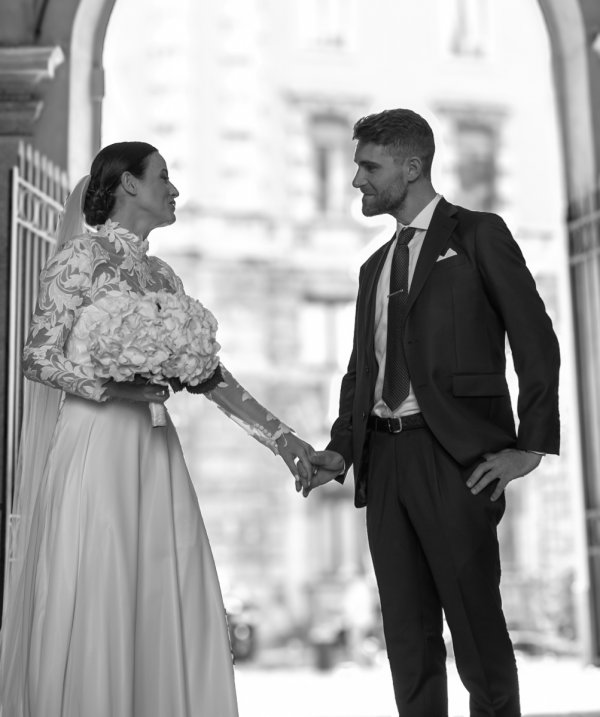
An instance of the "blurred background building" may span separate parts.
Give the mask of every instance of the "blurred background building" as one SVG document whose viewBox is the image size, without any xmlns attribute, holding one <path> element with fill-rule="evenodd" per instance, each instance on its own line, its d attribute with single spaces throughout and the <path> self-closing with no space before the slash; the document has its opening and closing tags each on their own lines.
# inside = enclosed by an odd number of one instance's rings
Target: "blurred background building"
<svg viewBox="0 0 600 717">
<path fill-rule="evenodd" d="M 354 172 L 352 126 L 360 116 L 389 107 L 409 106 L 431 122 L 438 144 L 433 184 L 450 202 L 503 215 L 522 248 L 563 346 L 561 405 L 564 439 L 562 457 L 546 457 L 534 475 L 511 485 L 502 531 L 504 601 L 516 639 L 545 640 L 564 650 L 576 636 L 578 535 L 582 518 L 580 472 L 574 431 L 577 415 L 574 391 L 565 225 L 566 202 L 548 35 L 538 2 L 531 0 L 433 0 L 360 3 L 356 0 L 223 0 L 213 3 L 119 0 L 112 13 L 104 46 L 105 94 L 102 144 L 125 139 L 148 140 L 159 148 L 181 193 L 176 226 L 152 235 L 152 250 L 165 257 L 182 277 L 187 291 L 211 308 L 219 319 L 223 361 L 252 394 L 317 447 L 323 447 L 336 412 L 340 381 L 350 354 L 358 268 L 372 251 L 391 236 L 395 223 L 388 217 L 365 220 L 360 213 L 360 194 L 350 186 Z M 204 399 L 178 396 L 170 400 L 207 526 L 227 600 L 251 610 L 259 648 L 300 638 L 319 643 L 344 638 L 349 652 L 361 634 L 378 634 L 378 607 L 364 527 L 364 512 L 354 509 L 352 482 L 329 484 L 305 501 L 295 494 L 288 471 Z"/>
</svg>

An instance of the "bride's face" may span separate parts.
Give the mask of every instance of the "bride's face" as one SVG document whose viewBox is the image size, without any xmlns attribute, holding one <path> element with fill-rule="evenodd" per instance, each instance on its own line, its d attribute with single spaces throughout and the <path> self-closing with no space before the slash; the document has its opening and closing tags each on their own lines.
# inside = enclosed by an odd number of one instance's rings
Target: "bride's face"
<svg viewBox="0 0 600 717">
<path fill-rule="evenodd" d="M 143 177 L 137 179 L 137 193 L 136 198 L 138 206 L 148 217 L 151 223 L 156 227 L 172 224 L 176 220 L 175 213 L 176 205 L 175 200 L 180 194 L 170 180 L 166 163 L 160 153 L 156 152 L 149 156 Z"/>
</svg>

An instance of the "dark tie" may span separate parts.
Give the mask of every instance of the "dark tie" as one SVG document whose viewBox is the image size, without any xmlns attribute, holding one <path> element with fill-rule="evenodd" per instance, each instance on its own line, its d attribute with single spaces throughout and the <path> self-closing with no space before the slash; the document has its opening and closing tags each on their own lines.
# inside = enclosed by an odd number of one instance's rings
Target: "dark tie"
<svg viewBox="0 0 600 717">
<path fill-rule="evenodd" d="M 408 244 L 415 234 L 416 229 L 412 227 L 404 227 L 398 237 L 392 261 L 389 292 L 386 359 L 382 398 L 391 410 L 395 411 L 408 395 L 410 382 L 403 346 L 403 333 L 405 308 L 408 296 L 409 251 Z"/>
</svg>

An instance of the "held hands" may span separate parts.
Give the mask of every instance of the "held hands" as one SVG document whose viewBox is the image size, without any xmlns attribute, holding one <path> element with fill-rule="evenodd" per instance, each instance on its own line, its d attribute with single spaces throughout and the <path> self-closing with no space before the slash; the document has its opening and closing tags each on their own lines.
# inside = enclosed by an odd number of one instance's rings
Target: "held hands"
<svg viewBox="0 0 600 717">
<path fill-rule="evenodd" d="M 467 486 L 475 496 L 494 480 L 498 481 L 496 487 L 491 496 L 492 501 L 497 500 L 501 495 L 510 481 L 528 474 L 539 465 L 542 455 L 526 451 L 514 449 L 506 449 L 496 453 L 488 453 L 484 454 L 485 461 L 477 466 L 467 481 Z"/>
<path fill-rule="evenodd" d="M 311 460 L 315 453 L 311 445 L 301 439 L 293 433 L 289 432 L 281 435 L 276 441 L 277 448 L 280 455 L 295 479 L 296 486 L 296 490 L 299 491 L 306 481 L 306 476 L 310 476 L 312 472 Z"/>
<path fill-rule="evenodd" d="M 149 403 L 164 403 L 169 397 L 169 389 L 164 386 L 145 382 L 143 383 L 134 381 L 130 382 L 119 382 L 109 379 L 104 385 L 105 395 L 111 398 L 130 401 L 139 401 Z"/>
<path fill-rule="evenodd" d="M 305 466 L 298 466 L 303 469 L 301 472 L 301 481 L 296 483 L 296 488 L 298 493 L 302 487 L 303 496 L 307 497 L 312 489 L 320 486 L 332 480 L 343 472 L 345 464 L 342 455 L 332 450 L 314 451 L 311 460 L 310 472 L 306 472 Z"/>
</svg>

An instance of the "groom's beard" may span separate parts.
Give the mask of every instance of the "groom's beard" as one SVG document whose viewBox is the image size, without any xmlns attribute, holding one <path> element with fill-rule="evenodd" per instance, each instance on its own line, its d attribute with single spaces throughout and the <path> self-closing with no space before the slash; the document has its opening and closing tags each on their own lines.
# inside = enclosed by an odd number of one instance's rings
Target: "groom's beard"
<svg viewBox="0 0 600 717">
<path fill-rule="evenodd" d="M 364 216 L 374 216 L 384 214 L 391 214 L 393 215 L 402 209 L 408 194 L 408 188 L 405 184 L 405 187 L 393 186 L 384 191 L 374 195 L 363 195 L 362 202 L 362 212 Z"/>
</svg>

